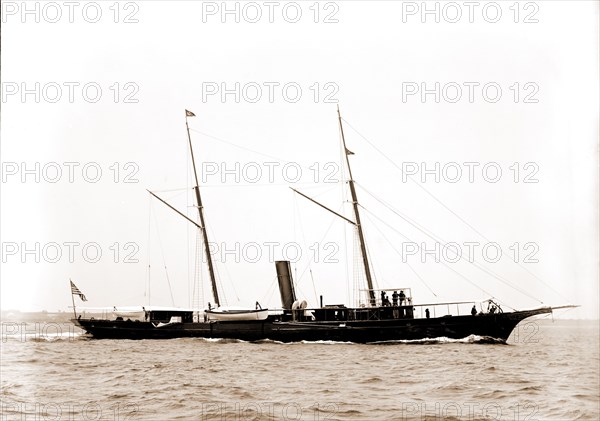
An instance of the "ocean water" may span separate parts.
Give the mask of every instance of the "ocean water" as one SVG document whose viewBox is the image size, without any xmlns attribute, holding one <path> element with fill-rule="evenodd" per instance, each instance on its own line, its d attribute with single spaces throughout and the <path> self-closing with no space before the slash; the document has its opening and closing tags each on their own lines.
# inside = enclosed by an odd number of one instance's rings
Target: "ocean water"
<svg viewBox="0 0 600 421">
<path fill-rule="evenodd" d="M 344 343 L 300 343 L 284 344 L 267 341 L 256 343 L 218 340 L 180 339 L 162 341 L 96 340 L 88 338 L 68 323 L 18 323 L 3 321 L 1 349 L 1 420 L 443 420 L 598 420 L 600 416 L 599 323 L 542 319 L 521 322 L 506 344 L 491 343 L 472 337 L 457 341 L 441 338 L 431 340 L 367 345 Z"/>
</svg>

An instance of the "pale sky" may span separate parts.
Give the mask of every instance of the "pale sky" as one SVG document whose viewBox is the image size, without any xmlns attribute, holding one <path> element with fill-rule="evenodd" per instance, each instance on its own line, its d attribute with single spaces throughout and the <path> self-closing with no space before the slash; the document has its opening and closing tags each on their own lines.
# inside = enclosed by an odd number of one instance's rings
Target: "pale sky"
<svg viewBox="0 0 600 421">
<path fill-rule="evenodd" d="M 228 14 L 221 2 L 164 1 L 78 2 L 69 9 L 64 3 L 28 2 L 29 14 L 19 2 L 2 2 L 2 74 L 1 309 L 65 311 L 71 304 L 69 278 L 86 294 L 89 306 L 192 305 L 196 236 L 195 227 L 146 193 L 149 188 L 195 220 L 192 191 L 193 182 L 183 110 L 197 114 L 189 122 L 201 183 L 209 236 L 219 249 L 214 254 L 221 287 L 228 305 L 280 306 L 273 261 L 303 253 L 293 266 L 298 296 L 316 307 L 320 294 L 326 303 L 352 303 L 354 284 L 364 289 L 362 273 L 355 274 L 352 226 L 294 193 L 288 187 L 293 186 L 353 220 L 346 184 L 338 183 L 342 156 L 336 110 L 339 103 L 359 200 L 372 265 L 378 288 L 411 288 L 415 303 L 496 298 L 507 306 L 521 310 L 546 305 L 581 304 L 581 308 L 558 314 L 574 318 L 598 318 L 599 277 L 598 220 L 598 2 L 586 1 L 478 2 L 471 9 L 462 2 L 427 2 L 430 13 L 423 13 L 421 2 L 227 2 Z M 456 262 L 450 249 L 439 250 L 440 263 L 436 262 L 436 241 L 415 227 L 415 223 L 444 243 L 456 243 L 466 259 Z M 199 301 L 211 300 L 204 263 Z M 498 246 L 506 255 L 494 262 Z M 423 243 L 431 254 L 416 250 Z"/>
</svg>

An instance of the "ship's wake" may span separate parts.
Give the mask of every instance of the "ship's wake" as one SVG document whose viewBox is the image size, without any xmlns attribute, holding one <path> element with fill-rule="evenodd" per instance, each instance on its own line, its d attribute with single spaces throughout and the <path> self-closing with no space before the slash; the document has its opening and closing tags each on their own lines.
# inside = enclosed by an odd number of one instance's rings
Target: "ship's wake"
<svg viewBox="0 0 600 421">
<path fill-rule="evenodd" d="M 506 344 L 506 341 L 502 339 L 489 336 L 470 335 L 464 338 L 458 339 L 444 337 L 428 338 L 409 340 L 395 340 L 371 342 L 369 344 L 403 344 L 422 345 L 439 344 L 454 343 L 477 344 Z"/>
<path fill-rule="evenodd" d="M 468 337 L 457 339 L 445 337 L 428 338 L 409 340 L 392 340 L 368 342 L 367 345 L 397 345 L 401 344 L 412 345 L 452 344 L 506 344 L 505 340 L 488 336 L 470 335 Z M 286 342 L 269 339 L 264 339 L 253 341 L 248 341 L 236 339 L 220 338 L 193 338 L 197 340 L 210 343 L 240 343 L 263 344 L 288 345 L 304 345 L 308 344 L 327 345 L 354 345 L 359 343 L 347 341 L 323 340 L 310 341 L 306 340 L 291 342 Z"/>
</svg>

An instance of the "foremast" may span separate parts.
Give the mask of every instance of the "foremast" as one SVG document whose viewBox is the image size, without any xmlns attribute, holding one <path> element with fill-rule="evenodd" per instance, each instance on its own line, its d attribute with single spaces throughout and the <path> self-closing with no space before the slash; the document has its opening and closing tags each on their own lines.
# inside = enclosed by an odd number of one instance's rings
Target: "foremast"
<svg viewBox="0 0 600 421">
<path fill-rule="evenodd" d="M 352 202 L 355 218 L 355 224 L 358 232 L 361 254 L 363 262 L 368 289 L 370 303 L 371 307 L 376 305 L 376 300 L 371 273 L 362 226 L 360 218 L 359 207 L 354 181 L 352 175 L 349 159 L 349 155 L 353 153 L 347 149 L 344 134 L 341 115 L 338 104 L 337 111 L 340 131 L 344 149 L 344 153 L 348 170 L 349 178 L 348 182 L 351 194 Z"/>
<path fill-rule="evenodd" d="M 188 117 L 195 117 L 195 114 L 187 110 L 186 111 L 186 127 L 192 162 L 193 169 L 195 180 L 195 184 L 194 188 L 200 221 L 200 225 L 199 227 L 203 237 L 203 241 L 206 259 L 207 261 L 213 296 L 216 306 L 220 306 L 220 302 L 217 287 L 212 258 L 209 248 L 208 236 L 204 217 L 203 208 L 200 192 L 198 179 L 190 132 L 188 121 Z"/>
</svg>

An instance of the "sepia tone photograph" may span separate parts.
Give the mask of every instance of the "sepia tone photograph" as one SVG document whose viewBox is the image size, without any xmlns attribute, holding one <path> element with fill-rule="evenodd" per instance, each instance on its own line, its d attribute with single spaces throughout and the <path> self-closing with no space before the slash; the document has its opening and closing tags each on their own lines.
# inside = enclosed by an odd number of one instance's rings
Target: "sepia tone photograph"
<svg viewBox="0 0 600 421">
<path fill-rule="evenodd" d="M 1 1 L 0 206 L 0 421 L 245 420 L 454 420 L 600 420 L 600 2 L 596 0 L 400 1 L 391 0 L 205 1 L 187 0 Z"/>
</svg>

